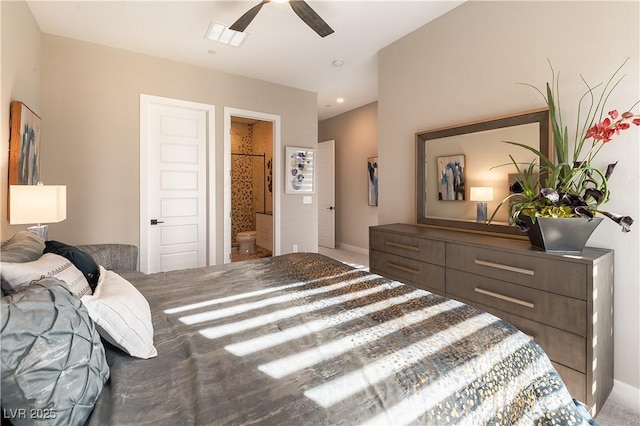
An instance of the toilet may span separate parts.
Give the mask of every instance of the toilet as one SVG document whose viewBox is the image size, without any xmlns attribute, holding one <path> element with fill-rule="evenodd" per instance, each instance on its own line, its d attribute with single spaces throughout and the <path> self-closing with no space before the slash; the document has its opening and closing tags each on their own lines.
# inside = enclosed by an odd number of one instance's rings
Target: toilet
<svg viewBox="0 0 640 426">
<path fill-rule="evenodd" d="M 238 233 L 236 237 L 237 241 L 238 241 L 240 246 L 239 250 L 240 254 L 249 254 L 255 252 L 255 246 L 257 231 L 244 231 Z"/>
</svg>

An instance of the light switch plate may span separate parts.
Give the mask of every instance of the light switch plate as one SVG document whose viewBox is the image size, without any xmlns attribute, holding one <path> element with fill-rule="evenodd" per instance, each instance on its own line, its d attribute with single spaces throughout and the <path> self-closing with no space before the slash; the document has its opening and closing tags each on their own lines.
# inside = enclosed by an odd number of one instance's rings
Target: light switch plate
<svg viewBox="0 0 640 426">
<path fill-rule="evenodd" d="M 312 196 L 303 196 L 303 204 L 312 204 Z"/>
</svg>

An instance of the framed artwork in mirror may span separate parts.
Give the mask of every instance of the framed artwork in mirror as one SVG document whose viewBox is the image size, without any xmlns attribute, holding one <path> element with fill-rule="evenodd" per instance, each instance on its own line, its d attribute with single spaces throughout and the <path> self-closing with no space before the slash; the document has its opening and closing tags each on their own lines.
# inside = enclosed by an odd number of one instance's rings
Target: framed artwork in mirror
<svg viewBox="0 0 640 426">
<path fill-rule="evenodd" d="M 315 150 L 311 148 L 295 147 L 285 147 L 285 194 L 291 194 L 314 193 L 314 172 Z"/>
<path fill-rule="evenodd" d="M 465 155 L 453 155 L 451 156 L 443 156 L 437 158 L 438 188 L 438 199 L 445 201 L 465 201 Z"/>
</svg>

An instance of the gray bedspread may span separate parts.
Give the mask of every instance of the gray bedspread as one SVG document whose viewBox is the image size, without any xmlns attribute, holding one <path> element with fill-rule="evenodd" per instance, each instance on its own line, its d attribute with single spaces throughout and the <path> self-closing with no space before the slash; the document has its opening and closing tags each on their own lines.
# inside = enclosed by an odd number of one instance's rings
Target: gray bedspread
<svg viewBox="0 0 640 426">
<path fill-rule="evenodd" d="M 317 254 L 298 253 L 215 267 L 155 274 L 131 279 L 151 304 L 158 357 L 147 360 L 134 359 L 112 347 L 106 349 L 112 376 L 103 391 L 88 424 L 95 425 L 243 425 L 458 424 L 582 424 L 592 420 L 573 401 L 541 347 L 503 320 L 467 305 L 359 270 Z"/>
</svg>

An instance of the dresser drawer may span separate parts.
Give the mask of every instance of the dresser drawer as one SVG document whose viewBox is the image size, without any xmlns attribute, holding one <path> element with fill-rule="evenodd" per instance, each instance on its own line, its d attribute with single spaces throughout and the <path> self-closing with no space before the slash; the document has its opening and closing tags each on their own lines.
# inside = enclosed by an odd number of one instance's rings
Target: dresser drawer
<svg viewBox="0 0 640 426">
<path fill-rule="evenodd" d="M 575 371 L 571 369 L 558 364 L 552 361 L 553 366 L 556 369 L 572 397 L 580 401 L 586 401 L 589 399 L 586 391 L 587 385 L 586 375 Z M 596 409 L 598 410 L 602 407 L 598 407 Z"/>
<path fill-rule="evenodd" d="M 485 305 L 460 297 L 456 297 L 456 299 L 490 313 L 510 323 L 536 341 L 545 351 L 551 360 L 582 373 L 586 373 L 586 338 L 549 326 Z"/>
<path fill-rule="evenodd" d="M 451 269 L 446 269 L 446 292 L 454 297 L 458 296 L 491 307 L 526 318 L 582 336 L 586 336 L 586 311 L 587 307 L 585 301 L 489 278 Z"/>
<path fill-rule="evenodd" d="M 564 260 L 556 260 L 549 257 L 544 258 L 533 256 L 523 253 L 514 253 L 482 247 L 468 246 L 460 244 L 447 244 L 446 251 L 446 268 L 451 268 L 500 280 L 585 300 L 587 296 L 587 271 L 585 265 Z"/>
<path fill-rule="evenodd" d="M 370 271 L 429 291 L 433 291 L 444 296 L 445 290 L 445 267 L 431 264 L 404 257 L 382 252 L 375 250 L 370 250 Z"/>
<path fill-rule="evenodd" d="M 380 251 L 443 266 L 445 265 L 445 243 L 441 241 L 432 240 L 399 234 L 376 231 L 370 232 L 370 247 Z"/>
</svg>

